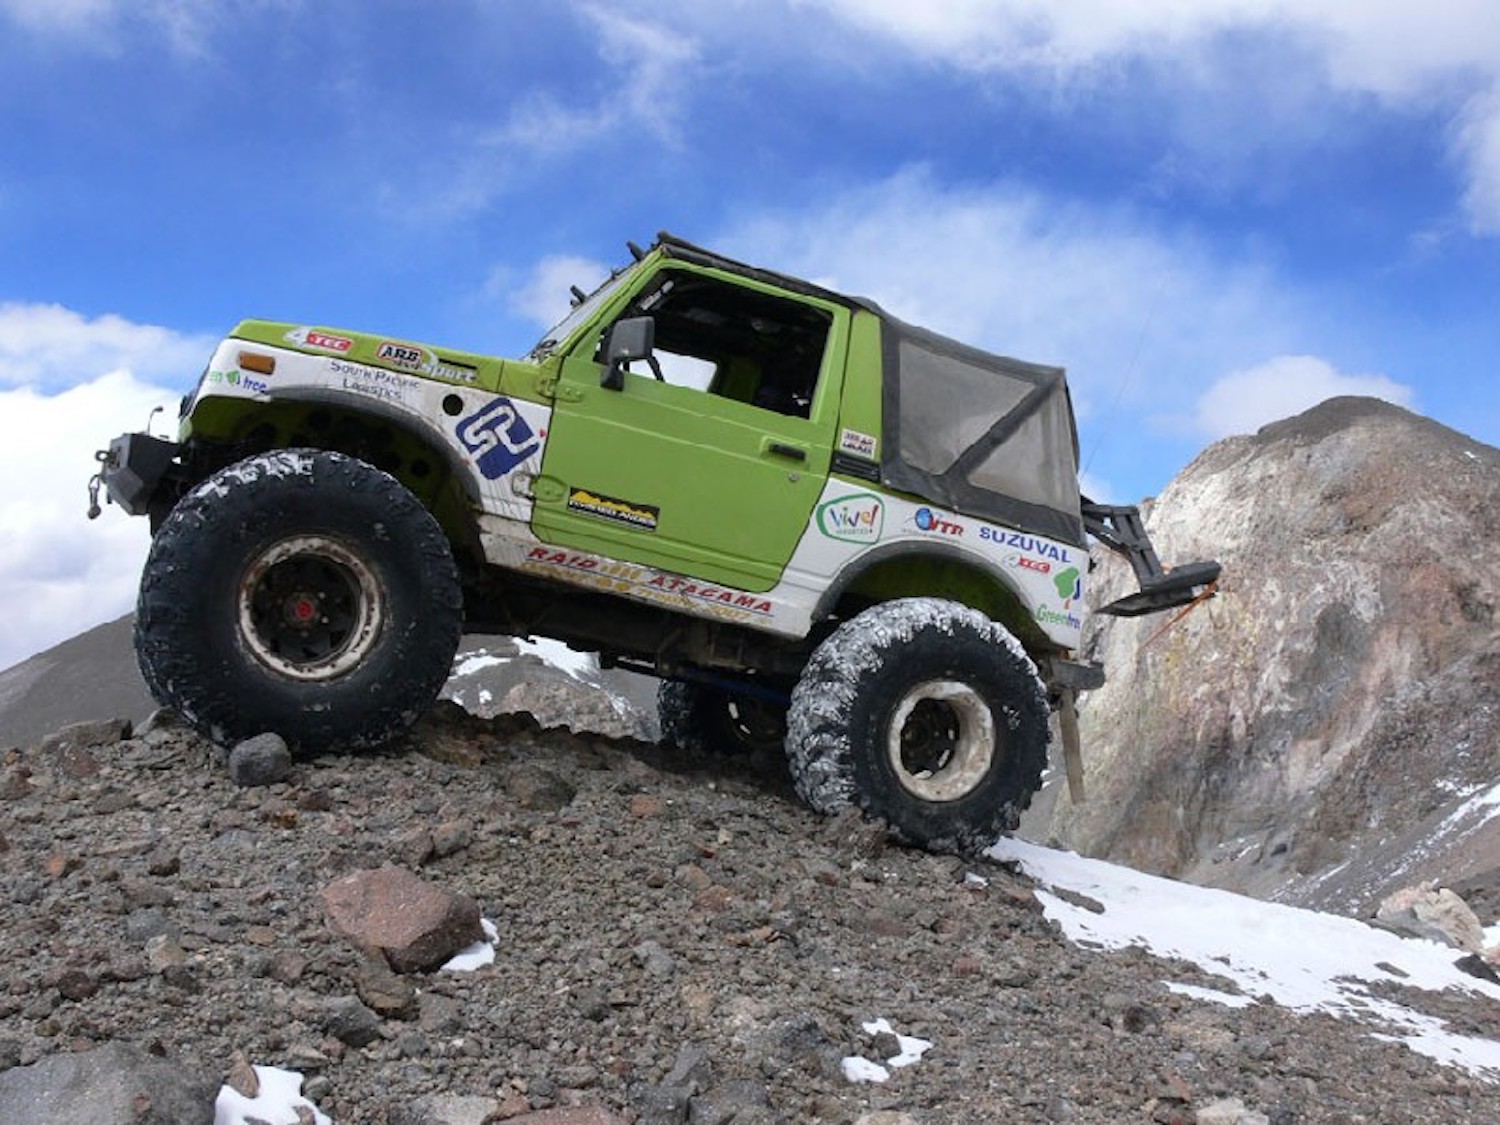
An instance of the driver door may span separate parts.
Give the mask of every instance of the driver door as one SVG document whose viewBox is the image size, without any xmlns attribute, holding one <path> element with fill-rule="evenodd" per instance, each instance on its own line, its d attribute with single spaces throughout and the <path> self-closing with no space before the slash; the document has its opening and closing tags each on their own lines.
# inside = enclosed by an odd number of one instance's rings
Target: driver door
<svg viewBox="0 0 1500 1125">
<path fill-rule="evenodd" d="M 652 315 L 662 379 L 637 362 L 614 391 L 600 385 L 605 366 L 597 342 L 589 339 L 564 361 L 540 475 L 534 486 L 533 530 L 543 542 L 620 559 L 751 592 L 766 592 L 778 582 L 810 519 L 830 468 L 849 318 L 846 308 L 682 266 L 660 270 L 619 318 Z"/>
</svg>

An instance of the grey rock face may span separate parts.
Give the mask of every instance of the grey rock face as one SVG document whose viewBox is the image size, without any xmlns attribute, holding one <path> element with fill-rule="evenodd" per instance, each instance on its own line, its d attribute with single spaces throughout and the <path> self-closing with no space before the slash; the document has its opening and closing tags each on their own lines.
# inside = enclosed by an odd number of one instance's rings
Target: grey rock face
<svg viewBox="0 0 1500 1125">
<path fill-rule="evenodd" d="M 1231 438 L 1208 449 L 1173 481 L 1149 512 L 1149 525 L 1164 560 L 1218 557 L 1226 569 L 1219 596 L 1157 635 L 1167 618 L 1095 619 L 1089 652 L 1104 661 L 1111 677 L 1104 689 L 1086 696 L 1081 717 L 1089 800 L 1077 808 L 1060 796 L 1049 832 L 1076 850 L 1159 873 L 1298 903 L 1366 914 L 1389 891 L 1426 879 L 1460 880 L 1494 871 L 1500 852 L 1500 823 L 1461 815 L 1464 801 L 1500 779 L 1500 644 L 1494 625 L 1500 598 L 1500 452 L 1393 406 L 1366 399 L 1335 399 L 1250 437 Z M 1128 588 L 1129 568 L 1113 557 L 1100 558 L 1092 596 L 1106 602 Z M 1441 848 L 1421 848 L 1451 816 Z"/>
</svg>

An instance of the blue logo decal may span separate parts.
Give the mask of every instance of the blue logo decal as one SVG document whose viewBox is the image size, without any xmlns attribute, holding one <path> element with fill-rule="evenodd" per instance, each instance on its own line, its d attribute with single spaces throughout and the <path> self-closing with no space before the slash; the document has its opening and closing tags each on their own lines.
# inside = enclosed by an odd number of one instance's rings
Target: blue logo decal
<svg viewBox="0 0 1500 1125">
<path fill-rule="evenodd" d="M 497 397 L 476 413 L 460 422 L 457 429 L 457 436 L 474 458 L 480 472 L 486 479 L 495 480 L 508 474 L 541 446 L 541 441 L 510 400 L 504 397 Z"/>
</svg>

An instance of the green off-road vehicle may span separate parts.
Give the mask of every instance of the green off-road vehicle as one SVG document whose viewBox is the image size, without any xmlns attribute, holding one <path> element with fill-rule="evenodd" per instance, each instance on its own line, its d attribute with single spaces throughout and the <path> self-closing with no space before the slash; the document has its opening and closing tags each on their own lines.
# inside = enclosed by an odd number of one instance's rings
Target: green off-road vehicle
<svg viewBox="0 0 1500 1125">
<path fill-rule="evenodd" d="M 1058 710 L 1071 775 L 1077 762 L 1075 693 L 1103 683 L 1102 669 L 1078 659 L 1091 536 L 1131 557 L 1142 589 L 1104 610 L 1132 615 L 1185 604 L 1213 585 L 1217 563 L 1162 570 L 1134 508 L 1094 506 L 1078 495 L 1076 429 L 1062 370 L 998 357 L 900 322 L 869 302 L 744 264 L 664 234 L 575 307 L 523 360 L 507 360 L 327 327 L 245 320 L 217 348 L 196 390 L 183 401 L 176 443 L 136 432 L 112 440 L 93 487 L 154 527 L 136 613 L 136 650 L 151 692 L 220 744 L 270 730 L 302 749 L 375 745 L 410 726 L 444 684 L 462 631 L 548 637 L 658 678 L 663 737 L 706 752 L 784 743 L 799 794 L 822 813 L 857 805 L 907 840 L 934 848 L 980 848 L 1015 827 L 1046 767 L 1050 710 Z"/>
</svg>

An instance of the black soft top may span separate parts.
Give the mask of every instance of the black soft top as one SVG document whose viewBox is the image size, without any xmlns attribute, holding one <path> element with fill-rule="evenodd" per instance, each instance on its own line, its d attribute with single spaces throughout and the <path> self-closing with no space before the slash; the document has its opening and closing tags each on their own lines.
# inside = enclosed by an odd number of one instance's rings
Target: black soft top
<svg viewBox="0 0 1500 1125">
<path fill-rule="evenodd" d="M 1040 534 L 1076 546 L 1085 546 L 1078 482 L 1078 441 L 1064 370 L 989 353 L 896 319 L 871 301 L 835 292 L 800 279 L 742 263 L 662 232 L 656 244 L 666 256 L 730 272 L 798 293 L 867 311 L 878 317 L 882 326 L 883 387 L 879 477 L 885 487 L 918 496 L 944 508 Z"/>
</svg>

